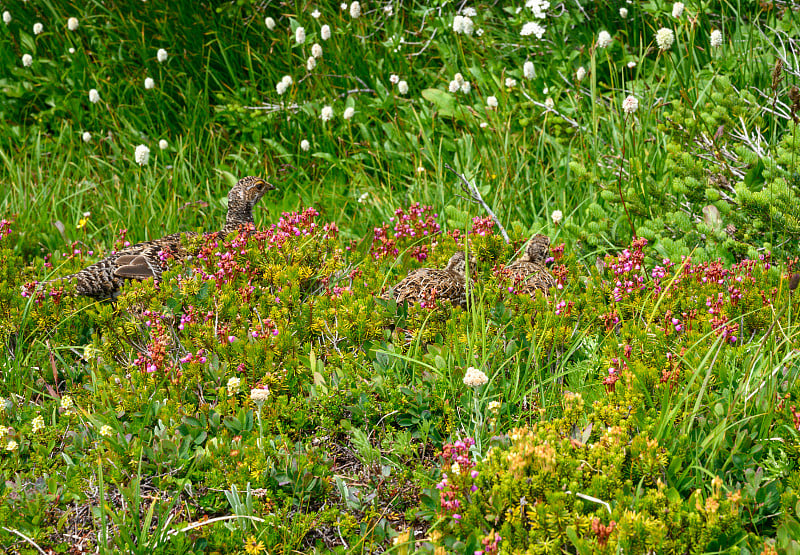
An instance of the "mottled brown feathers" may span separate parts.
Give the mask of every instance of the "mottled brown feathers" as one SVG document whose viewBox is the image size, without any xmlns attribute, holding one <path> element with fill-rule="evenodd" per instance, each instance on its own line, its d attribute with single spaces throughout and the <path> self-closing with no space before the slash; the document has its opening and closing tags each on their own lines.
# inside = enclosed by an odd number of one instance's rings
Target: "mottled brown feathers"
<svg viewBox="0 0 800 555">
<path fill-rule="evenodd" d="M 516 292 L 532 295 L 538 290 L 542 290 L 546 296 L 550 288 L 556 285 L 556 281 L 545 265 L 546 260 L 550 253 L 549 249 L 550 239 L 546 235 L 537 234 L 532 237 L 521 256 L 515 261 L 503 269 L 503 274 L 509 278 Z"/>
<path fill-rule="evenodd" d="M 411 271 L 408 276 L 393 288 L 383 294 L 382 298 L 386 299 L 393 298 L 399 303 L 406 301 L 410 303 L 418 303 L 429 308 L 435 306 L 435 300 L 448 300 L 454 305 L 465 307 L 467 303 L 467 285 L 466 281 L 467 263 L 464 251 L 459 251 L 452 256 L 444 269 L 432 268 L 422 268 Z M 470 256 L 469 267 L 470 273 L 474 271 L 475 265 L 474 257 Z"/>
<path fill-rule="evenodd" d="M 169 260 L 181 260 L 188 256 L 186 249 L 182 246 L 182 234 L 176 233 L 155 240 L 142 242 L 121 250 L 74 274 L 46 282 L 42 285 L 47 285 L 57 282 L 74 281 L 76 294 L 100 299 L 115 298 L 125 280 L 133 279 L 140 280 L 151 278 L 160 280 Z M 251 176 L 241 179 L 228 193 L 228 210 L 225 224 L 219 233 L 226 235 L 237 230 L 243 225 L 254 224 L 252 209 L 265 193 L 276 188 L 261 178 Z M 183 235 L 190 237 L 198 234 L 190 232 Z"/>
</svg>

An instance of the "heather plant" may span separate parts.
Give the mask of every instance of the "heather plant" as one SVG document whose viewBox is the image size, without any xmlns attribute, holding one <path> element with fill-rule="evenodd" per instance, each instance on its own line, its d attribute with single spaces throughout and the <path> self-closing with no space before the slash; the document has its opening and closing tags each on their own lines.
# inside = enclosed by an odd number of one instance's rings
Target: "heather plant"
<svg viewBox="0 0 800 555">
<path fill-rule="evenodd" d="M 390 2 L 310 3 L 9 3 L 0 5 L 0 359 L 0 546 L 11 552 L 129 551 L 266 553 L 386 551 L 398 553 L 679 552 L 797 553 L 800 534 L 800 391 L 798 383 L 797 268 L 797 10 L 788 2 L 554 2 L 531 0 L 514 4 Z M 201 232 L 183 239 L 188 258 L 162 252 L 163 279 L 128 282 L 113 302 L 78 297 L 69 281 L 49 282 L 139 242 L 180 232 Z M 465 308 L 430 294 L 431 303 L 395 302 L 387 292 L 415 269 L 444 267 L 456 251 L 471 254 Z M 278 187 L 254 209 L 255 225 L 227 236 L 202 234 L 221 229 L 229 187 L 244 175 L 260 175 Z M 528 295 L 507 267 L 540 232 L 552 240 L 545 266 L 555 285 Z"/>
</svg>

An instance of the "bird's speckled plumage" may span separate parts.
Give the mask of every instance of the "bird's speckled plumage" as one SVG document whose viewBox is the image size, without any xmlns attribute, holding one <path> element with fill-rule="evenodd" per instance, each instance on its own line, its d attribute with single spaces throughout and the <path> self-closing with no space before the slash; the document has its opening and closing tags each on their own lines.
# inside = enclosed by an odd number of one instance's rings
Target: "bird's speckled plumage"
<svg viewBox="0 0 800 555">
<path fill-rule="evenodd" d="M 550 288 L 556 285 L 556 281 L 545 265 L 546 260 L 550 253 L 549 247 L 550 243 L 549 237 L 538 233 L 532 237 L 521 256 L 511 264 L 504 268 L 503 273 L 508 276 L 517 292 L 531 295 L 535 294 L 536 290 L 541 290 L 546 296 Z"/>
<path fill-rule="evenodd" d="M 459 251 L 452 256 L 444 269 L 432 268 L 422 268 L 411 271 L 404 279 L 393 288 L 383 294 L 382 298 L 386 299 L 393 298 L 399 303 L 406 301 L 410 303 L 423 303 L 430 308 L 434 305 L 436 299 L 442 299 L 449 300 L 452 304 L 465 307 L 467 303 L 467 260 L 463 251 Z M 474 257 L 470 255 L 469 266 L 470 272 L 474 271 L 476 263 Z"/>
<path fill-rule="evenodd" d="M 183 234 L 176 233 L 154 240 L 142 242 L 125 248 L 74 274 L 45 282 L 41 285 L 47 286 L 59 282 L 74 281 L 76 294 L 102 299 L 116 298 L 125 280 L 134 279 L 140 280 L 152 277 L 157 281 L 160 279 L 169 259 L 183 260 L 188 254 L 181 241 L 182 234 L 188 237 L 198 235 L 193 232 Z M 223 236 L 236 231 L 242 226 L 254 223 L 252 209 L 265 193 L 275 187 L 259 177 L 249 176 L 238 181 L 228 194 L 228 208 L 226 221 L 220 232 L 213 232 Z"/>
</svg>

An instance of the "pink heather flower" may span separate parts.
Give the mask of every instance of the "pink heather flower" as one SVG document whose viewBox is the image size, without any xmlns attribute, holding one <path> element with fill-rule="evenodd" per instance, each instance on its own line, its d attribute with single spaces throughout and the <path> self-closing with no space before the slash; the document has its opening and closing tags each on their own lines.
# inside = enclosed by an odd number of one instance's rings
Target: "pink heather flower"
<svg viewBox="0 0 800 555">
<path fill-rule="evenodd" d="M 230 344 L 236 341 L 236 337 L 232 335 L 231 335 L 227 338 Z"/>
</svg>

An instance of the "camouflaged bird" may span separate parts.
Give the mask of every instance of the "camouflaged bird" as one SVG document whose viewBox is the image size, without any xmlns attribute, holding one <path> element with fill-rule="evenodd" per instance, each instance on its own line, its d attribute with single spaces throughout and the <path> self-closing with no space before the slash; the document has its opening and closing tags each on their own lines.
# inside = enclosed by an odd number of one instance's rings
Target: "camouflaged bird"
<svg viewBox="0 0 800 555">
<path fill-rule="evenodd" d="M 544 235 L 538 234 L 532 237 L 526 246 L 522 255 L 516 260 L 502 270 L 502 274 L 508 277 L 512 282 L 515 292 L 534 295 L 537 290 L 541 290 L 546 296 L 550 288 L 556 285 L 555 279 L 546 267 L 545 262 L 550 254 L 550 238 Z"/>
<path fill-rule="evenodd" d="M 463 251 L 458 251 L 449 259 L 448 263 L 444 269 L 432 268 L 422 268 L 411 271 L 404 279 L 393 288 L 380 296 L 385 299 L 394 298 L 399 304 L 406 300 L 410 303 L 420 303 L 422 307 L 433 308 L 437 299 L 449 300 L 453 305 L 466 307 L 467 301 L 467 288 L 466 284 L 467 266 L 467 260 Z M 476 266 L 475 258 L 470 254 L 469 266 L 471 272 Z"/>
<path fill-rule="evenodd" d="M 146 241 L 124 248 L 74 274 L 44 282 L 39 286 L 45 286 L 62 282 L 71 281 L 75 283 L 75 293 L 90 297 L 100 300 L 116 298 L 125 280 L 141 280 L 153 277 L 157 282 L 166 268 L 168 260 L 183 260 L 189 255 L 182 243 L 182 236 L 192 237 L 198 234 L 193 232 L 171 234 L 156 240 Z M 226 235 L 238 230 L 243 226 L 254 223 L 252 209 L 267 191 L 275 189 L 275 187 L 260 177 L 248 176 L 238 181 L 228 194 L 228 210 L 225 224 L 219 232 L 212 232 L 206 235 Z"/>
</svg>

